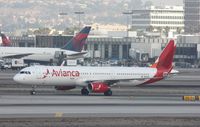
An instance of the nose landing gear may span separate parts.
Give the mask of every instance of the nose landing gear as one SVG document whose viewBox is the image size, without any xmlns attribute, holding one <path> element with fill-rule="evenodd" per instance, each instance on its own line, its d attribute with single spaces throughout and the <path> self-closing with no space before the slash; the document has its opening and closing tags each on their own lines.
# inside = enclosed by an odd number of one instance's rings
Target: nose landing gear
<svg viewBox="0 0 200 127">
<path fill-rule="evenodd" d="M 35 91 L 36 86 L 34 85 L 33 84 L 32 89 L 30 92 L 31 95 L 36 95 L 36 89 Z"/>
</svg>

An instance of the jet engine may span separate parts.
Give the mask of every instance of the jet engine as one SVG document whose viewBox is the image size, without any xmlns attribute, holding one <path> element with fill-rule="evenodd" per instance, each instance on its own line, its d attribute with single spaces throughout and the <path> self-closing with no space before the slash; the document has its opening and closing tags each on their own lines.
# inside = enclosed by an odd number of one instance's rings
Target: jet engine
<svg viewBox="0 0 200 127">
<path fill-rule="evenodd" d="M 70 90 L 76 88 L 76 86 L 55 86 L 55 89 L 58 90 Z"/>
<path fill-rule="evenodd" d="M 92 92 L 97 93 L 105 93 L 106 91 L 110 90 L 110 86 L 109 88 L 108 84 L 100 82 L 95 82 L 97 83 L 91 83 L 88 85 L 88 89 Z"/>
</svg>

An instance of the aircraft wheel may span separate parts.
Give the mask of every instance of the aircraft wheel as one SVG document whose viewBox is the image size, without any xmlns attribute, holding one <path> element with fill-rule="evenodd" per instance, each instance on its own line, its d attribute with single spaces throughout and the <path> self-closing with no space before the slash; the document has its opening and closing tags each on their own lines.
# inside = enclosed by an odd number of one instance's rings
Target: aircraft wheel
<svg viewBox="0 0 200 127">
<path fill-rule="evenodd" d="M 36 95 L 36 91 L 32 91 L 34 90 L 30 91 L 31 96 L 32 95 Z"/>
<path fill-rule="evenodd" d="M 36 93 L 35 88 L 36 90 L 36 85 L 32 85 L 32 90 L 30 92 L 31 95 L 35 95 Z"/>
<path fill-rule="evenodd" d="M 85 96 L 89 95 L 89 91 L 85 88 L 84 87 L 81 91 L 81 94 Z"/>
<path fill-rule="evenodd" d="M 112 91 L 109 89 L 108 91 L 104 92 L 104 95 L 107 96 L 112 96 Z"/>
</svg>

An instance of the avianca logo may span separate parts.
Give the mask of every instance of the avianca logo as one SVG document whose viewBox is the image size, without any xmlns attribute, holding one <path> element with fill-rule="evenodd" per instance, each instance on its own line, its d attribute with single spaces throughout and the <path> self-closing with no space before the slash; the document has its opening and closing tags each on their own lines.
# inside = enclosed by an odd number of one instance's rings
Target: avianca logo
<svg viewBox="0 0 200 127">
<path fill-rule="evenodd" d="M 59 70 L 54 70 L 53 68 L 52 78 L 54 76 L 59 77 L 57 76 L 62 77 L 79 77 L 80 75 L 79 71 L 66 71 L 61 69 Z"/>
<path fill-rule="evenodd" d="M 48 69 L 47 68 L 46 72 L 43 73 L 43 77 L 40 79 L 43 79 L 47 77 L 50 73 Z"/>
<path fill-rule="evenodd" d="M 63 69 L 57 70 L 53 69 L 51 73 L 48 68 L 46 71 L 46 72 L 43 73 L 43 75 L 42 79 L 49 77 L 47 76 L 56 77 L 79 77 L 80 75 L 79 71 L 71 71 L 61 70 Z"/>
</svg>

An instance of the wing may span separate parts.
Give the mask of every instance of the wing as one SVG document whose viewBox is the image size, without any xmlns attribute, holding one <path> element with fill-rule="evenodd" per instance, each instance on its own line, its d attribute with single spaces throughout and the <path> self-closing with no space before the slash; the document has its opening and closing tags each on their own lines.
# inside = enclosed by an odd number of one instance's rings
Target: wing
<svg viewBox="0 0 200 127">
<path fill-rule="evenodd" d="M 108 84 L 108 86 L 112 86 L 116 83 L 123 81 L 137 80 L 140 81 L 152 79 L 159 79 L 164 77 L 155 77 L 153 78 L 139 78 L 125 79 L 120 79 L 106 80 L 97 80 L 83 81 L 88 84 L 90 83 L 101 82 Z"/>
<path fill-rule="evenodd" d="M 76 53 L 67 55 L 68 58 L 82 58 L 83 56 L 84 55 L 88 52 L 78 52 Z"/>
<path fill-rule="evenodd" d="M 1 57 L 3 58 L 20 58 L 34 54 L 32 53 L 23 53 L 21 54 L 12 54 Z"/>
</svg>

